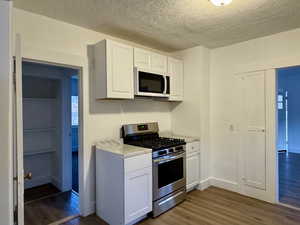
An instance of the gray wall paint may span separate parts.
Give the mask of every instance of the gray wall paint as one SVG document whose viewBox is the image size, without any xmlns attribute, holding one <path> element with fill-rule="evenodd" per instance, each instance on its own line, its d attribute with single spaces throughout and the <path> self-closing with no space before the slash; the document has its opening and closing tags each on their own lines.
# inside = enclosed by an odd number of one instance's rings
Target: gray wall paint
<svg viewBox="0 0 300 225">
<path fill-rule="evenodd" d="M 289 151 L 291 152 L 300 153 L 300 66 L 298 67 L 294 67 L 279 69 L 278 72 L 278 88 L 283 90 L 288 91 L 288 122 L 289 144 Z M 281 130 L 284 129 L 284 119 L 281 112 L 279 112 L 278 123 L 279 121 L 279 134 L 278 138 L 281 139 L 283 138 Z M 281 141 L 283 140 L 278 140 Z"/>
</svg>

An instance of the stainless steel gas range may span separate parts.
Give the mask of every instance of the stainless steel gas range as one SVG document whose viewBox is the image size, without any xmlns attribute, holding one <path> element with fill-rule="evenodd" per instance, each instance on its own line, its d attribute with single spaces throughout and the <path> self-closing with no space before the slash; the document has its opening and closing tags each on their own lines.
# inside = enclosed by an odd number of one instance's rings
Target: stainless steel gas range
<svg viewBox="0 0 300 225">
<path fill-rule="evenodd" d="M 186 159 L 185 146 L 186 144 L 184 140 L 180 139 L 167 138 L 159 137 L 159 133 L 158 123 L 147 123 L 143 124 L 134 124 L 124 125 L 122 128 L 122 134 L 125 144 L 139 146 L 152 149 L 153 167 L 153 218 L 159 215 L 183 201 L 186 196 Z"/>
</svg>

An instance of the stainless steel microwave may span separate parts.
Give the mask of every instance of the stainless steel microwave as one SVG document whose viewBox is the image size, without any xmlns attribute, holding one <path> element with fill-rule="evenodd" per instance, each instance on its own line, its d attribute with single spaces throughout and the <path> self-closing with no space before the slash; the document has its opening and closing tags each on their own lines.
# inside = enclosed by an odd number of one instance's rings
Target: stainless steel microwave
<svg viewBox="0 0 300 225">
<path fill-rule="evenodd" d="M 151 72 L 139 68 L 135 68 L 135 95 L 139 96 L 143 96 L 164 97 L 169 97 L 170 93 L 170 78 L 169 76 Z"/>
</svg>

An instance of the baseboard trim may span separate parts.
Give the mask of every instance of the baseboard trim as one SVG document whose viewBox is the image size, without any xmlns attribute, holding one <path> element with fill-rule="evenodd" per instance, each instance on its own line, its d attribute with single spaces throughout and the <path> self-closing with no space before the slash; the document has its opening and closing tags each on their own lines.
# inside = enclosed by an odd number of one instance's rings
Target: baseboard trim
<svg viewBox="0 0 300 225">
<path fill-rule="evenodd" d="M 214 177 L 210 177 L 212 178 L 209 178 L 210 185 L 213 186 L 225 189 L 231 191 L 239 193 L 238 183 L 236 182 L 229 181 L 227 180 Z"/>
<path fill-rule="evenodd" d="M 205 179 L 201 181 L 200 182 L 197 188 L 197 189 L 202 191 L 210 187 L 211 185 L 211 183 L 210 178 L 206 178 L 208 179 Z"/>
<path fill-rule="evenodd" d="M 63 190 L 62 189 L 62 184 L 60 180 L 56 177 L 53 176 L 51 179 L 51 183 L 57 188 L 62 191 L 65 191 Z"/>
<path fill-rule="evenodd" d="M 89 206 L 87 207 L 85 207 L 85 208 L 81 215 L 85 217 L 93 214 L 96 212 L 96 202 L 91 202 Z"/>
<path fill-rule="evenodd" d="M 144 215 L 142 216 L 127 224 L 125 225 L 132 225 L 136 224 L 141 221 L 147 218 L 147 215 Z"/>
</svg>

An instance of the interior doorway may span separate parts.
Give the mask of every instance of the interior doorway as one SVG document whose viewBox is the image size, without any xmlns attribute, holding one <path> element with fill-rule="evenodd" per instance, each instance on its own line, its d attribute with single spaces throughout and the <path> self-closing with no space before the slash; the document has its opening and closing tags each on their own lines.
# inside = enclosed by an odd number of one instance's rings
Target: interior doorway
<svg viewBox="0 0 300 225">
<path fill-rule="evenodd" d="M 291 206 L 300 208 L 300 135 L 300 104 L 299 100 L 300 92 L 300 66 L 293 67 L 290 67 L 277 69 L 277 121 L 277 143 L 278 165 L 278 188 L 279 194 L 278 198 L 280 203 L 286 204 Z"/>
<path fill-rule="evenodd" d="M 49 224 L 58 221 L 67 217 L 79 215 L 79 183 L 78 185 L 79 168 L 78 164 L 79 136 L 80 117 L 79 116 L 78 83 L 80 70 L 63 66 L 52 65 L 34 62 L 23 61 L 22 66 L 23 119 L 24 173 L 26 178 L 24 182 L 24 225 Z"/>
<path fill-rule="evenodd" d="M 79 155 L 78 156 L 79 139 L 79 135 L 78 137 L 79 131 L 79 107 L 78 84 L 78 76 L 74 74 L 71 78 L 71 123 L 72 129 L 71 127 L 72 145 L 72 190 L 76 192 L 77 193 L 79 193 L 79 169 L 78 165 L 79 165 L 78 161 Z"/>
</svg>

